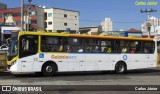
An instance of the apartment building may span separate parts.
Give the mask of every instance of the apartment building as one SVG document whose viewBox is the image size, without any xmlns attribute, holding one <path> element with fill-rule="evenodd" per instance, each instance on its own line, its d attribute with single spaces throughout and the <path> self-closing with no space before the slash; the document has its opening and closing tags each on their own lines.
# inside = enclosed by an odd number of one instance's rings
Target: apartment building
<svg viewBox="0 0 160 94">
<path fill-rule="evenodd" d="M 101 22 L 102 30 L 103 31 L 112 31 L 112 22 L 110 18 L 105 18 L 105 20 Z"/>
<path fill-rule="evenodd" d="M 7 5 L 2 3 L 0 3 L 0 9 L 6 9 L 7 7 Z"/>
<path fill-rule="evenodd" d="M 28 27 L 26 26 L 29 26 L 29 30 L 43 30 L 49 32 L 59 32 L 70 31 L 68 32 L 72 33 L 79 30 L 79 17 L 80 13 L 77 11 L 63 9 L 57 8 L 50 8 L 42 7 L 34 5 L 31 5 L 30 7 L 26 5 L 25 7 L 24 5 L 24 11 L 23 24 L 24 24 L 23 28 L 24 30 L 28 30 Z M 16 8 L 0 9 L 0 25 L 3 25 L 21 27 L 21 7 L 18 7 Z M 28 12 L 30 9 L 30 15 L 29 17 Z"/>
<path fill-rule="evenodd" d="M 30 27 L 29 26 L 30 30 L 32 28 L 34 30 L 40 30 L 38 29 L 44 30 L 44 9 L 42 7 L 34 6 L 36 5 L 31 5 L 30 8 L 31 12 L 30 13 L 30 17 L 28 14 L 28 6 L 24 6 L 24 13 L 23 22 L 24 26 L 23 29 L 26 30 L 27 30 L 27 26 L 29 23 Z M 11 26 L 21 27 L 21 7 L 18 7 L 16 8 L 0 9 L 0 25 L 4 25 Z"/>
<path fill-rule="evenodd" d="M 49 9 L 44 9 L 45 14 L 44 12 L 45 23 L 44 26 L 46 31 L 49 32 L 62 32 L 67 31 L 71 33 L 75 32 L 79 30 L 79 17 L 80 13 L 77 11 L 63 9 L 57 8 L 47 8 Z"/>
</svg>

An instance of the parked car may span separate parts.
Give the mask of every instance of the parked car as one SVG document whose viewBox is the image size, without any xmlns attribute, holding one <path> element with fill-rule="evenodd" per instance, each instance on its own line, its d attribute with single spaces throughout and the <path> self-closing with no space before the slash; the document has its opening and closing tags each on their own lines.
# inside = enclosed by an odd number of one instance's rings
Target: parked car
<svg viewBox="0 0 160 94">
<path fill-rule="evenodd" d="M 5 45 L 1 45 L 0 47 L 0 50 L 8 50 L 8 46 L 4 44 Z"/>
</svg>

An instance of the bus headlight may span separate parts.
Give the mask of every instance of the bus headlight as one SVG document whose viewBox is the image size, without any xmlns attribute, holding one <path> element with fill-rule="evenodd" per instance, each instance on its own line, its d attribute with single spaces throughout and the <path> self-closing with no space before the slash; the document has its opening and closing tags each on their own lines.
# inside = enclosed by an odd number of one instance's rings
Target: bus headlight
<svg viewBox="0 0 160 94">
<path fill-rule="evenodd" d="M 17 62 L 15 61 L 11 63 L 11 66 L 15 64 Z"/>
</svg>

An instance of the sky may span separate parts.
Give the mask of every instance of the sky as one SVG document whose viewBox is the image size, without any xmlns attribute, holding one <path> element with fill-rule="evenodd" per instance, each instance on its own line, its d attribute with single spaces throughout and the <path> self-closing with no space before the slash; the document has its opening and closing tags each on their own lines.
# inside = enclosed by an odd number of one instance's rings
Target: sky
<svg viewBox="0 0 160 94">
<path fill-rule="evenodd" d="M 151 16 L 156 16 L 154 17 L 160 18 L 160 0 L 33 0 L 32 1 L 31 3 L 38 6 L 45 6 L 48 8 L 59 8 L 77 11 L 81 12 L 80 13 L 80 19 L 79 17 L 80 23 L 80 27 L 87 26 L 96 26 L 101 25 L 101 21 L 102 21 L 106 18 L 111 18 L 111 19 L 113 23 L 113 30 L 121 30 L 119 29 L 127 30 L 133 28 L 141 30 L 141 24 L 145 22 L 147 19 L 147 14 L 145 13 L 140 13 L 140 10 L 153 9 L 158 11 L 156 12 L 151 13 Z M 0 3 L 4 3 L 7 4 L 8 8 L 20 7 L 21 1 L 22 0 L 0 0 Z M 145 5 L 144 1 L 145 2 L 147 3 L 150 1 L 150 2 L 153 1 L 158 3 L 155 5 Z M 137 5 L 138 3 L 136 2 L 143 2 L 143 5 Z M 24 0 L 26 4 L 28 0 Z"/>
</svg>

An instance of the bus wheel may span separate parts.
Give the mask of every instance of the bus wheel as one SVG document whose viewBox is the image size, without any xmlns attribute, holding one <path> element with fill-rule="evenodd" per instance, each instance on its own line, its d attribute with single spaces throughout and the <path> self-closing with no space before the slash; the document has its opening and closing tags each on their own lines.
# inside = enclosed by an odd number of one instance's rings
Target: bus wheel
<svg viewBox="0 0 160 94">
<path fill-rule="evenodd" d="M 126 72 L 127 68 L 125 63 L 124 62 L 120 62 L 116 64 L 115 68 L 115 72 L 118 74 L 122 74 Z"/>
<path fill-rule="evenodd" d="M 56 66 L 52 63 L 47 63 L 43 66 L 42 70 L 42 74 L 45 76 L 50 76 L 54 75 L 54 74 L 56 71 Z"/>
</svg>

